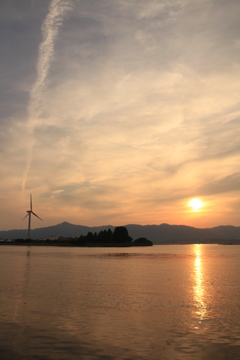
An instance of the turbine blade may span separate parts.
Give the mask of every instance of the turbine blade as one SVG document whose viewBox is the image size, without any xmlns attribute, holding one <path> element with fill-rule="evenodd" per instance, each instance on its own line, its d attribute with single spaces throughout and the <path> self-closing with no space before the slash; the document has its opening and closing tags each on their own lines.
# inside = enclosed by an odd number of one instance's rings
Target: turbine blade
<svg viewBox="0 0 240 360">
<path fill-rule="evenodd" d="M 30 215 L 28 213 L 22 220 L 22 221 L 28 216 Z"/>
<path fill-rule="evenodd" d="M 38 215 L 31 211 L 33 215 L 40 219 L 42 221 L 43 221 Z"/>
<path fill-rule="evenodd" d="M 30 209 L 32 212 L 32 195 L 30 193 Z"/>
</svg>

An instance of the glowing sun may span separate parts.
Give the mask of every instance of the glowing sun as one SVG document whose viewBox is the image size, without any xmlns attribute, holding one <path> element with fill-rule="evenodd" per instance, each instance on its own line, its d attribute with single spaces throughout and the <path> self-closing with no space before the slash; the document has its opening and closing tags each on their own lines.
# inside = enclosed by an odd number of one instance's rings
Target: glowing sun
<svg viewBox="0 0 240 360">
<path fill-rule="evenodd" d="M 192 208 L 192 211 L 196 212 L 201 210 L 200 209 L 204 206 L 204 204 L 200 199 L 196 198 L 195 198 L 191 200 L 190 200 L 188 204 L 188 206 Z"/>
</svg>

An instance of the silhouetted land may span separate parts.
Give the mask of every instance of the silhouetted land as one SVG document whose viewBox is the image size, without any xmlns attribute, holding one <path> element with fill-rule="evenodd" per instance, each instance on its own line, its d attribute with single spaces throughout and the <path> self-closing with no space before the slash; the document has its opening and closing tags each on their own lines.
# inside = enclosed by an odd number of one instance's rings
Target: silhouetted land
<svg viewBox="0 0 240 360">
<path fill-rule="evenodd" d="M 35 240 L 29 239 L 15 239 L 11 241 L 1 241 L 0 244 L 3 245 L 47 245 L 70 246 L 78 246 L 97 247 L 95 246 L 104 247 L 119 247 L 142 246 L 151 246 L 154 244 L 145 238 L 139 238 L 133 241 L 133 239 L 129 236 L 128 231 L 126 227 L 120 226 L 122 227 L 116 227 L 113 232 L 110 228 L 107 230 L 102 230 L 98 233 L 89 231 L 86 236 L 82 235 L 74 238 L 70 237 L 52 237 L 44 239 L 39 239 Z"/>
<path fill-rule="evenodd" d="M 129 235 L 132 239 L 145 238 L 150 240 L 154 244 L 185 244 L 200 243 L 204 244 L 229 243 L 235 244 L 240 243 L 240 227 L 230 226 L 221 226 L 210 228 L 205 228 L 201 229 L 183 225 L 171 225 L 167 224 L 155 225 L 139 225 L 132 224 L 123 226 L 128 230 Z M 49 243 L 58 239 L 62 242 L 68 239 L 69 243 L 72 241 L 75 242 L 80 238 L 79 242 L 84 241 L 81 236 L 88 239 L 88 246 L 91 246 L 92 241 L 97 239 L 96 234 L 101 238 L 104 232 L 104 238 L 107 231 L 111 230 L 113 234 L 115 227 L 110 225 L 95 227 L 90 227 L 79 225 L 75 225 L 65 222 L 57 225 L 35 229 L 31 230 L 31 238 L 35 241 L 41 239 L 49 239 Z M 26 241 L 27 230 L 10 230 L 8 231 L 0 231 L 0 239 L 22 239 L 22 241 Z M 107 244 L 114 244 L 113 240 Z M 89 234 L 92 233 L 92 238 Z M 97 241 L 98 245 L 101 242 Z"/>
</svg>

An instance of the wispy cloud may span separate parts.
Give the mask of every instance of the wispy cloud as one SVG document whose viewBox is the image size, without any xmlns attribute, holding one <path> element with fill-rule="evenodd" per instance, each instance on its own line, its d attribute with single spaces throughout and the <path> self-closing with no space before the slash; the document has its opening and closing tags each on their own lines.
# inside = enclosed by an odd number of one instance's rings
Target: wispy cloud
<svg viewBox="0 0 240 360">
<path fill-rule="evenodd" d="M 30 93 L 30 99 L 28 109 L 28 129 L 30 133 L 29 146 L 30 146 L 26 169 L 23 177 L 22 188 L 24 191 L 31 163 L 33 154 L 34 138 L 34 131 L 35 127 L 43 122 L 44 114 L 44 94 L 50 67 L 54 54 L 54 47 L 59 31 L 59 29 L 63 22 L 65 16 L 71 9 L 71 0 L 52 0 L 49 7 L 49 11 L 42 25 L 42 33 L 43 39 L 39 47 L 39 51 L 37 65 L 37 77 Z"/>
</svg>

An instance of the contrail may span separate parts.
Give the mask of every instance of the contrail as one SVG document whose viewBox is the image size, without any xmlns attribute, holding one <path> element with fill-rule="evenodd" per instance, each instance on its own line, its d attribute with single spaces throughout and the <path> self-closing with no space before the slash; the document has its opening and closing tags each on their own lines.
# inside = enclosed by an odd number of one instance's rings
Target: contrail
<svg viewBox="0 0 240 360">
<path fill-rule="evenodd" d="M 54 52 L 54 46 L 61 26 L 66 15 L 72 8 L 71 0 L 51 0 L 48 13 L 42 25 L 42 37 L 43 39 L 39 46 L 37 66 L 37 77 L 30 93 L 30 97 L 28 107 L 28 130 L 31 140 L 26 168 L 23 176 L 22 187 L 22 191 L 24 191 L 33 156 L 34 138 L 34 129 L 40 122 L 44 108 L 44 92 L 46 88 L 46 82 Z"/>
</svg>

